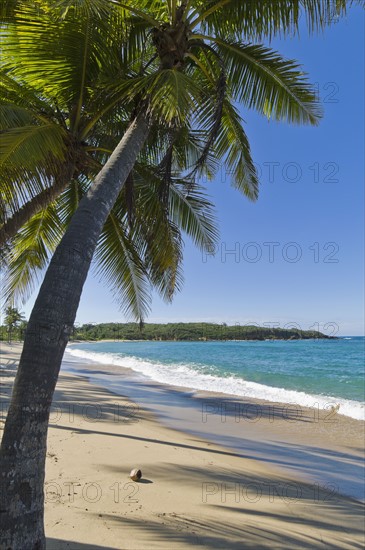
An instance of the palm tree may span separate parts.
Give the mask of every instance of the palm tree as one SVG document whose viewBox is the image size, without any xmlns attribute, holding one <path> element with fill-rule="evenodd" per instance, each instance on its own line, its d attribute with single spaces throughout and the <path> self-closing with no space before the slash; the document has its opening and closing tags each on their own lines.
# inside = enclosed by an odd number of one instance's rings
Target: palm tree
<svg viewBox="0 0 365 550">
<path fill-rule="evenodd" d="M 3 281 L 5 298 L 9 303 L 28 296 L 59 242 L 80 200 L 126 130 L 133 103 L 121 103 L 118 92 L 106 92 L 103 83 L 110 75 L 131 74 L 140 67 L 138 59 L 133 65 L 128 58 L 129 47 L 123 56 L 118 55 L 126 39 L 126 32 L 116 31 L 120 26 L 120 14 L 110 9 L 100 22 L 100 14 L 92 14 L 80 19 L 74 10 L 66 20 L 58 21 L 50 15 L 45 24 L 15 37 L 8 35 L 7 57 L 4 56 L 0 89 L 0 128 L 2 132 L 0 155 L 0 200 L 3 222 L 0 232 L 2 243 L 11 238 L 11 247 L 4 248 L 2 261 L 7 267 L 7 275 Z M 96 250 L 97 273 L 103 275 L 126 310 L 142 321 L 150 306 L 150 282 L 169 301 L 181 281 L 182 240 L 178 224 L 183 220 L 190 220 L 183 229 L 203 248 L 212 248 L 216 234 L 211 206 L 199 185 L 189 183 L 189 195 L 184 189 L 184 181 L 172 176 L 167 210 L 155 199 L 153 209 L 153 228 L 165 245 L 158 248 L 148 233 L 152 231 L 140 199 L 149 197 L 150 211 L 153 198 L 157 197 L 154 181 L 160 173 L 165 138 L 156 125 L 146 148 L 143 167 L 138 163 L 129 175 L 127 187 L 122 190 L 120 199 L 108 216 Z M 14 43 L 18 56 L 22 40 L 33 40 L 37 55 L 41 44 L 41 52 L 59 49 L 60 27 L 68 43 L 87 44 L 80 50 L 66 46 L 61 48 L 63 60 L 67 63 L 68 79 L 59 87 L 52 86 L 42 73 L 29 83 L 26 71 L 14 77 Z M 108 45 L 108 55 L 100 51 L 100 23 L 104 24 L 103 36 Z M 32 9 L 22 10 L 20 20 L 23 26 L 32 15 Z M 73 116 L 81 101 L 80 116 Z M 98 20 L 91 26 L 92 16 Z M 132 228 L 132 217 L 136 218 Z M 146 176 L 150 184 L 146 186 Z"/>
<path fill-rule="evenodd" d="M 224 160 L 232 172 L 234 185 L 252 198 L 257 197 L 257 179 L 242 121 L 234 102 L 253 108 L 267 117 L 291 122 L 317 124 L 320 114 L 315 94 L 298 65 L 257 42 L 264 38 L 296 32 L 301 13 L 305 13 L 310 30 L 323 29 L 335 14 L 341 15 L 346 9 L 346 0 L 264 0 L 258 3 L 230 0 L 202 1 L 148 0 L 139 2 L 112 0 L 98 0 L 76 3 L 64 0 L 53 1 L 53 16 L 58 17 L 60 9 L 64 20 L 76 9 L 81 19 L 89 16 L 92 29 L 99 14 L 98 28 L 102 28 L 102 15 L 112 8 L 117 10 L 126 29 L 128 54 L 132 67 L 137 58 L 143 62 L 143 73 L 106 77 L 104 84 L 107 90 L 135 107 L 127 130 L 80 203 L 50 263 L 29 321 L 1 446 L 1 484 L 7 500 L 2 512 L 4 546 L 15 548 L 44 548 L 43 509 L 44 468 L 49 411 L 63 353 L 73 325 L 81 293 L 99 237 L 125 182 L 152 133 L 156 132 L 156 121 L 165 127 L 166 146 L 161 164 L 161 182 L 159 193 L 162 202 L 168 193 L 174 169 L 181 159 L 185 168 L 185 149 L 180 151 L 178 145 L 193 137 L 199 144 L 199 153 L 183 179 L 192 181 L 207 165 L 212 174 L 218 161 Z M 5 28 L 4 53 L 21 61 L 12 71 L 15 77 L 21 76 L 31 83 L 40 79 L 56 90 L 67 81 L 67 68 L 54 51 L 37 50 L 29 37 L 31 32 L 46 24 L 48 15 L 39 8 L 48 2 L 38 2 L 35 14 L 33 3 L 21 8 L 20 13 L 33 12 L 30 17 L 15 17 Z M 158 242 L 159 236 L 152 229 L 148 239 Z M 83 101 L 76 106 L 75 117 L 83 110 Z"/>
<path fill-rule="evenodd" d="M 107 280 L 124 309 L 142 322 L 149 309 L 151 283 L 166 300 L 171 300 L 182 279 L 180 265 L 182 257 L 182 228 L 201 249 L 211 250 L 217 237 L 212 206 L 205 196 L 203 187 L 196 183 L 186 182 L 172 174 L 167 200 L 168 208 L 159 200 L 161 183 L 161 164 L 156 145 L 152 142 L 147 144 L 143 162 L 136 163 L 128 178 L 128 184 L 121 192 L 105 224 L 95 254 L 96 272 Z M 32 193 L 27 187 L 30 177 L 19 188 L 19 192 L 14 191 L 6 173 L 3 181 L 2 190 L 12 189 L 13 193 L 7 203 L 7 209 L 13 208 L 14 212 L 9 222 L 29 218 L 11 241 L 11 247 L 3 250 L 3 294 L 6 302 L 14 304 L 19 298 L 26 299 L 48 263 L 81 199 L 91 185 L 95 167 L 99 170 L 108 158 L 108 153 L 118 142 L 127 125 L 118 116 L 118 110 L 114 115 L 115 129 L 110 123 L 109 117 L 103 120 L 102 132 L 100 119 L 95 115 L 98 125 L 93 130 L 93 141 L 98 140 L 98 146 L 89 147 L 94 152 L 92 157 L 82 152 L 85 160 L 83 167 L 68 183 L 64 192 L 52 184 L 19 208 L 22 193 Z M 23 127 L 19 125 L 4 132 L 5 138 L 9 143 L 4 150 L 4 157 L 20 156 L 16 146 L 16 139 Z M 35 166 L 35 170 L 49 170 L 46 154 L 42 150 L 43 158 Z M 150 234 L 153 228 L 165 246 L 156 247 L 156 238 L 152 240 Z M 16 111 L 13 104 L 4 102 L 2 106 Z M 65 128 L 68 121 L 64 113 L 58 110 L 59 115 L 65 116 Z M 30 108 L 28 113 L 36 119 L 37 111 L 33 114 Z M 40 145 L 35 139 L 32 147 L 36 148 Z M 90 146 L 85 141 L 80 149 Z M 3 163 L 4 172 L 9 168 Z M 189 194 L 185 193 L 188 184 Z M 22 95 L 25 89 L 23 84 Z"/>
<path fill-rule="evenodd" d="M 14 330 L 19 329 L 20 326 L 25 320 L 24 314 L 20 312 L 17 308 L 15 308 L 8 306 L 5 310 L 5 317 L 4 322 L 6 329 L 8 333 L 8 340 L 10 344 L 12 336 Z"/>
</svg>

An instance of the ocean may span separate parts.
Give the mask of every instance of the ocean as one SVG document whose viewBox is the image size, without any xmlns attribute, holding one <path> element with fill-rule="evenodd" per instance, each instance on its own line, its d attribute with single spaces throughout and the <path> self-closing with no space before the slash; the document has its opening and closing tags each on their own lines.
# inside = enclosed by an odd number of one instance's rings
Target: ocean
<svg viewBox="0 0 365 550">
<path fill-rule="evenodd" d="M 93 361 L 102 364 L 112 364 L 114 375 L 120 366 L 129 368 L 145 378 L 156 382 L 186 389 L 211 391 L 226 394 L 324 409 L 340 403 L 339 413 L 360 420 L 365 420 L 364 337 L 346 337 L 332 340 L 217 341 L 201 342 L 161 342 L 125 341 L 85 343 L 72 343 L 67 348 L 65 358 L 77 358 L 81 363 Z"/>
</svg>

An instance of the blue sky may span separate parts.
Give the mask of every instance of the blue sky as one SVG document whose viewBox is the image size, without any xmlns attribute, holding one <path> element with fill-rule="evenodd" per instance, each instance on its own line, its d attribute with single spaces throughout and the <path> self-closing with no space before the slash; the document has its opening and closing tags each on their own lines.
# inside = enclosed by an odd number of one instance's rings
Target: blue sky
<svg viewBox="0 0 365 550">
<path fill-rule="evenodd" d="M 185 285 L 170 306 L 154 296 L 149 322 L 190 321 L 208 321 L 245 324 L 251 322 L 281 326 L 295 322 L 304 329 L 315 327 L 329 334 L 364 335 L 364 163 L 363 159 L 364 141 L 364 13 L 359 7 L 353 7 L 346 18 L 331 27 L 321 36 L 308 37 L 304 30 L 300 39 L 275 40 L 272 46 L 287 57 L 297 59 L 309 75 L 310 81 L 317 84 L 324 109 L 324 118 L 318 127 L 295 126 L 270 122 L 252 112 L 242 111 L 254 159 L 261 173 L 261 190 L 259 200 L 253 204 L 229 185 L 229 176 L 221 172 L 214 181 L 207 184 L 207 191 L 216 206 L 220 230 L 220 242 L 215 256 L 205 256 L 185 239 L 184 269 Z M 90 275 L 85 285 L 76 322 L 122 322 L 126 320 L 107 288 Z M 23 309 L 28 317 L 34 301 L 34 294 Z"/>
</svg>

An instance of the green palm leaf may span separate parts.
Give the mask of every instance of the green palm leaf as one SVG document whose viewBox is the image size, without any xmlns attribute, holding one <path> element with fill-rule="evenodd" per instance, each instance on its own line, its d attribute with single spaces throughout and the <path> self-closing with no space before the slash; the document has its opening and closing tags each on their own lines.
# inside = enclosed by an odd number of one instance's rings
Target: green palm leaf
<svg viewBox="0 0 365 550">
<path fill-rule="evenodd" d="M 145 92 L 148 96 L 153 114 L 160 124 L 163 120 L 167 124 L 180 124 L 186 121 L 190 114 L 206 95 L 206 91 L 190 76 L 182 72 L 171 69 L 166 69 L 143 79 Z"/>
<path fill-rule="evenodd" d="M 141 321 L 145 318 L 150 309 L 150 286 L 145 266 L 142 261 L 138 249 L 131 239 L 126 238 L 126 226 L 114 210 L 110 214 L 102 232 L 95 254 L 95 258 L 98 265 L 96 269 L 97 274 L 103 278 L 111 288 L 114 295 L 126 315 L 132 315 Z"/>
<path fill-rule="evenodd" d="M 214 205 L 209 201 L 203 187 L 195 183 L 173 176 L 169 187 L 168 212 L 166 213 L 159 199 L 159 187 L 161 183 L 159 172 L 153 167 L 139 164 L 135 167 L 134 178 L 135 182 L 136 208 L 140 207 L 140 215 L 154 222 L 167 214 L 172 223 L 187 235 L 202 250 L 211 250 L 217 242 L 218 234 Z M 161 231 L 162 239 L 166 238 Z M 167 247 L 162 245 L 162 250 Z M 140 225 L 144 225 L 140 219 Z"/>
<path fill-rule="evenodd" d="M 52 123 L 35 125 L 23 126 L 10 128 L 3 132 L 0 142 L 0 175 L 1 179 L 0 200 L 2 207 L 7 206 L 9 213 L 13 212 L 50 185 L 50 177 L 58 171 L 59 163 L 65 161 L 65 133 L 62 127 Z"/>
<path fill-rule="evenodd" d="M 81 176 L 77 179 L 72 179 L 65 191 L 62 193 L 57 201 L 57 212 L 60 219 L 65 227 L 70 223 L 71 219 L 77 208 L 82 198 L 86 193 L 90 185 L 90 181 L 86 178 Z"/>
<path fill-rule="evenodd" d="M 38 283 L 41 274 L 48 264 L 50 256 L 54 251 L 62 236 L 64 231 L 64 227 L 60 221 L 55 204 L 49 205 L 49 207 L 33 217 L 29 222 L 27 222 L 12 242 L 12 246 L 5 258 L 6 269 L 4 275 L 4 286 L 3 291 L 5 302 L 12 304 L 20 300 L 24 303 L 28 298 Z"/>
<path fill-rule="evenodd" d="M 171 301 L 173 294 L 182 286 L 182 272 L 181 268 L 182 254 L 182 241 L 179 228 L 171 221 L 168 211 L 159 199 L 159 187 L 161 183 L 160 179 L 155 177 L 158 170 L 153 171 L 144 165 L 137 165 L 133 173 L 134 187 L 134 199 L 135 205 L 134 209 L 135 219 L 130 235 L 131 239 L 138 244 L 139 248 L 143 253 L 143 260 L 154 288 L 158 291 L 164 300 Z M 125 202 L 126 197 L 123 191 L 118 202 L 121 216 L 126 210 Z"/>
<path fill-rule="evenodd" d="M 29 167 L 31 168 L 38 164 L 44 163 L 46 157 L 52 157 L 64 160 L 65 145 L 64 140 L 66 134 L 63 129 L 55 124 L 49 123 L 48 124 L 23 126 L 10 129 L 2 134 L 0 145 L 0 170 L 5 164 L 9 164 L 16 171 L 19 165 L 23 164 L 23 170 Z"/>
<path fill-rule="evenodd" d="M 250 200 L 256 200 L 258 196 L 259 183 L 255 166 L 251 156 L 249 141 L 243 128 L 243 121 L 238 112 L 228 100 L 224 102 L 221 128 L 216 141 L 216 148 L 217 156 L 225 161 L 227 171 L 231 178 L 232 185 L 244 193 Z"/>
<path fill-rule="evenodd" d="M 352 3 L 363 4 L 362 0 L 355 1 L 347 0 L 263 0 L 255 1 L 229 0 L 213 0 L 207 2 L 203 0 L 194 0 L 193 4 L 196 9 L 195 14 L 192 15 L 194 24 L 210 34 L 213 32 L 223 38 L 231 37 L 240 40 L 243 35 L 247 41 L 260 41 L 264 38 L 270 39 L 278 35 L 283 36 L 294 35 L 299 32 L 299 24 L 302 16 L 304 15 L 309 33 L 321 31 L 334 22 L 336 17 L 343 16 Z"/>
<path fill-rule="evenodd" d="M 292 123 L 304 123 L 317 124 L 321 115 L 321 110 L 317 100 L 314 88 L 309 85 L 305 74 L 300 69 L 299 65 L 291 60 L 285 60 L 276 52 L 262 45 L 247 45 L 240 43 L 229 43 L 222 40 L 213 39 L 216 43 L 216 48 L 220 55 L 227 70 L 227 76 L 229 85 L 234 98 L 241 102 L 248 107 L 256 110 L 269 118 L 273 118 L 277 120 L 285 120 Z"/>
<path fill-rule="evenodd" d="M 191 238 L 195 245 L 204 251 L 209 252 L 214 249 L 218 239 L 218 234 L 216 218 L 214 210 L 214 206 L 208 199 L 202 188 L 189 182 L 174 180 L 170 190 L 170 201 L 169 205 L 171 218 L 174 223 Z"/>
</svg>

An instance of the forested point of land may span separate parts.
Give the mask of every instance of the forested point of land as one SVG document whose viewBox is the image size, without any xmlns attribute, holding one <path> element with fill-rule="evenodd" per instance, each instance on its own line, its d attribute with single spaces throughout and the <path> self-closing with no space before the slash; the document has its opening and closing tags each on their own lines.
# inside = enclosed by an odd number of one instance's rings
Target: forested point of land
<svg viewBox="0 0 365 550">
<path fill-rule="evenodd" d="M 104 339 L 119 340 L 173 341 L 250 340 L 275 340 L 322 339 L 335 338 L 315 330 L 302 330 L 298 328 L 278 328 L 262 327 L 254 325 L 232 325 L 209 323 L 171 323 L 163 324 L 145 323 L 141 329 L 138 323 L 104 323 L 98 324 L 89 323 L 75 326 L 70 341 L 99 341 Z M 0 340 L 9 341 L 9 332 L 5 326 L 0 326 Z M 11 340 L 21 340 L 25 329 L 22 326 L 22 330 L 18 329 L 11 334 Z"/>
<path fill-rule="evenodd" d="M 237 325 L 229 326 L 225 324 L 205 323 L 172 323 L 162 324 L 146 323 L 141 329 L 138 323 L 108 323 L 94 324 L 90 323 L 75 327 L 71 340 L 89 340 L 96 341 L 105 339 L 120 340 L 185 341 L 238 340 L 264 340 L 278 339 L 282 340 L 332 338 L 316 330 L 301 330 L 297 328 L 277 328 L 261 327 L 253 325 Z"/>
</svg>

